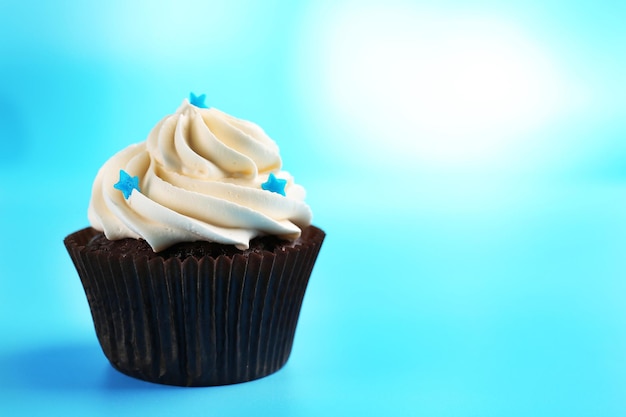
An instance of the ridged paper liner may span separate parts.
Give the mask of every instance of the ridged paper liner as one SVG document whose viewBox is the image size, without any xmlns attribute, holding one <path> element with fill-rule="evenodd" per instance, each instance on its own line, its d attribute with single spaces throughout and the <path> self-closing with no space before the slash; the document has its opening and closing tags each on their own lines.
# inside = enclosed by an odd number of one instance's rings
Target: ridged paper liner
<svg viewBox="0 0 626 417">
<path fill-rule="evenodd" d="M 91 311 L 99 343 L 112 366 L 128 375 L 156 383 L 185 386 L 225 385 L 257 379 L 275 372 L 285 364 L 290 354 L 297 322 L 308 281 L 325 235 L 320 229 L 310 226 L 312 233 L 300 244 L 268 252 L 197 258 L 190 256 L 181 262 L 178 258 L 164 259 L 160 257 L 149 259 L 145 256 L 115 255 L 102 251 L 85 250 L 85 245 L 97 232 L 89 227 L 67 237 L 64 242 L 81 279 Z"/>
</svg>

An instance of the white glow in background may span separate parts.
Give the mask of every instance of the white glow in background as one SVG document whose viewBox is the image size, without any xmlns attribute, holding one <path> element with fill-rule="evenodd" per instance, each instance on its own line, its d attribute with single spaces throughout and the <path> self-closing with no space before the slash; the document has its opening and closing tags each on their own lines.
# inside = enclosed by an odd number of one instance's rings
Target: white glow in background
<svg viewBox="0 0 626 417">
<path fill-rule="evenodd" d="M 545 127 L 562 121 L 581 111 L 589 101 L 589 91 L 576 81 L 550 49 L 513 20 L 491 15 L 455 13 L 452 9 L 442 14 L 404 6 L 396 8 L 391 6 L 313 9 L 305 29 L 300 85 L 315 111 L 323 117 L 327 129 L 346 132 L 345 141 L 333 140 L 333 149 L 344 157 L 369 160 L 379 165 L 406 171 L 416 165 L 436 170 L 457 169 L 482 170 L 504 165 L 509 166 L 531 163 L 521 154 L 534 146 L 545 147 L 536 133 Z"/>
</svg>

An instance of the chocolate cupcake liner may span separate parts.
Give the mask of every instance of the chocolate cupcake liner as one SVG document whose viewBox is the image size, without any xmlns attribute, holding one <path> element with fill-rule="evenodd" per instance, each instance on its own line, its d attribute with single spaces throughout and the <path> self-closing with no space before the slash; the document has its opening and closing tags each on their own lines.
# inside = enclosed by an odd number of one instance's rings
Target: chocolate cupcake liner
<svg viewBox="0 0 626 417">
<path fill-rule="evenodd" d="M 273 251 L 197 258 L 190 256 L 185 259 L 138 256 L 129 254 L 115 255 L 102 250 L 87 250 L 86 245 L 97 232 L 89 227 L 67 237 L 64 242 L 78 272 L 86 294 L 98 339 L 104 353 L 114 368 L 130 376 L 156 383 L 184 386 L 204 386 L 232 384 L 261 378 L 279 370 L 289 358 L 302 302 L 311 272 L 325 236 L 323 231 L 310 225 L 311 231 L 301 244 L 279 248 Z"/>
</svg>

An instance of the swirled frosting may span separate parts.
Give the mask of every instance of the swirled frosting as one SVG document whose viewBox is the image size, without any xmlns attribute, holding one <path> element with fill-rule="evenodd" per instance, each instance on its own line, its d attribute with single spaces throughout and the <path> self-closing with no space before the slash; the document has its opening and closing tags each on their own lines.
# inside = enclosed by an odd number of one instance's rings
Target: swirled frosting
<svg viewBox="0 0 626 417">
<path fill-rule="evenodd" d="M 88 217 L 92 227 L 103 232 L 108 239 L 136 238 L 146 240 L 156 253 L 176 243 L 202 240 L 233 245 L 246 250 L 251 239 L 258 236 L 273 235 L 289 240 L 298 238 L 302 228 L 311 224 L 311 210 L 304 201 L 305 191 L 288 172 L 281 170 L 282 163 L 276 143 L 256 124 L 233 117 L 213 108 L 199 108 L 185 99 L 176 112 L 162 119 L 151 131 L 146 141 L 129 146 L 113 156 L 101 167 L 94 181 L 88 212 Z M 138 189 L 130 190 L 128 198 L 115 186 L 120 180 L 120 171 L 139 178 Z M 285 183 L 284 194 L 263 189 L 269 178 Z"/>
</svg>

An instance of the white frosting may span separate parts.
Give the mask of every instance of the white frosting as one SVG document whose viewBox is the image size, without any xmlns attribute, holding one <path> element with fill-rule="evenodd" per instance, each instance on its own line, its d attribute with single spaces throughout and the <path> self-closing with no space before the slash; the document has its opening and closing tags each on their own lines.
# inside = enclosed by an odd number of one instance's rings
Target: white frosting
<svg viewBox="0 0 626 417">
<path fill-rule="evenodd" d="M 92 227 L 103 232 L 108 239 L 135 238 L 145 239 L 156 253 L 176 243 L 203 240 L 235 245 L 242 250 L 248 247 L 250 239 L 264 235 L 273 235 L 290 240 L 297 239 L 302 229 L 311 223 L 311 210 L 304 202 L 305 190 L 299 185 L 295 184 L 290 174 L 281 170 L 282 163 L 277 145 L 260 127 L 250 122 L 234 118 L 216 109 L 198 108 L 185 99 L 175 114 L 165 117 L 153 129 L 145 142 L 130 146 L 114 155 L 100 169 L 94 181 L 88 215 Z M 120 169 L 139 178 L 139 190 L 133 190 L 127 200 L 114 185 L 120 180 Z M 267 181 L 270 173 L 286 181 L 285 196 L 275 192 L 263 190 L 261 184 Z"/>
</svg>

